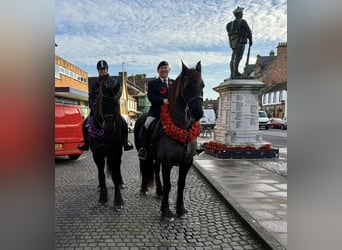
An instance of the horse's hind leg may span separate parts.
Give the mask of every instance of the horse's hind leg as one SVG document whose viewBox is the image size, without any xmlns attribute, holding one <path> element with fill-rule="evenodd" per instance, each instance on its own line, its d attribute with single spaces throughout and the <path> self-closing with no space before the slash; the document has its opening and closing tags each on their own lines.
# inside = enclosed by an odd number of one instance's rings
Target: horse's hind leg
<svg viewBox="0 0 342 250">
<path fill-rule="evenodd" d="M 169 195 L 171 188 L 171 183 L 170 178 L 171 170 L 172 166 L 168 164 L 164 164 L 163 162 L 162 168 L 163 184 L 164 194 L 163 192 L 163 197 L 161 205 L 161 219 L 164 221 L 170 222 L 174 220 L 174 216 L 169 206 Z"/>
<path fill-rule="evenodd" d="M 178 181 L 177 194 L 176 211 L 177 215 L 182 219 L 186 218 L 187 211 L 184 206 L 184 193 L 186 178 L 188 172 L 192 165 L 192 163 L 186 166 L 179 166 L 179 176 Z"/>
<path fill-rule="evenodd" d="M 148 156 L 146 160 L 139 160 L 139 163 L 141 175 L 141 184 L 140 195 L 142 196 L 146 196 L 148 192 L 148 188 L 154 185 L 153 180 L 154 172 L 153 160 L 150 158 Z"/>
<path fill-rule="evenodd" d="M 96 154 L 93 153 L 93 158 L 97 166 L 98 170 L 98 177 L 100 189 L 100 194 L 99 201 L 103 206 L 108 200 L 107 190 L 106 186 L 105 173 L 104 174 L 105 163 L 104 156 L 102 157 L 98 155 L 102 153 Z"/>
</svg>

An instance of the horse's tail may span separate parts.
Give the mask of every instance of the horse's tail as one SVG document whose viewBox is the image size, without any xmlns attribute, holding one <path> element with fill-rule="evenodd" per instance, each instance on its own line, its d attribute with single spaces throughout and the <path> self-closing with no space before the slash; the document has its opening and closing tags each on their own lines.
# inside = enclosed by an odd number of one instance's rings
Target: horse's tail
<svg viewBox="0 0 342 250">
<path fill-rule="evenodd" d="M 140 172 L 142 180 L 142 186 L 145 186 L 146 188 L 155 186 L 154 185 L 154 171 L 153 160 L 151 159 L 148 159 L 144 160 L 139 160 L 140 162 Z"/>
<path fill-rule="evenodd" d="M 145 159 L 147 160 L 139 160 L 140 162 L 140 172 L 142 180 L 142 184 L 145 188 L 154 186 L 154 175 L 153 160 L 149 158 Z M 139 150 L 142 145 L 142 132 L 143 128 L 146 118 L 148 115 L 148 113 L 146 113 L 139 117 L 135 123 L 134 132 L 134 139 L 136 150 Z"/>
</svg>

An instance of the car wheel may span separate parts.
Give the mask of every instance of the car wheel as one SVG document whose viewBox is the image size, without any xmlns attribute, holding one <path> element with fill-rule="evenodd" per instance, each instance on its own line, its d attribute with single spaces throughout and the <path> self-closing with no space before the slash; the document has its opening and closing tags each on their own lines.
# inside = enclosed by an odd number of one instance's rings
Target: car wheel
<svg viewBox="0 0 342 250">
<path fill-rule="evenodd" d="M 79 154 L 75 154 L 73 155 L 68 155 L 69 159 L 73 160 L 77 160 L 80 156 Z"/>
<path fill-rule="evenodd" d="M 285 129 L 284 125 L 281 125 L 281 129 L 284 130 L 285 130 Z"/>
</svg>

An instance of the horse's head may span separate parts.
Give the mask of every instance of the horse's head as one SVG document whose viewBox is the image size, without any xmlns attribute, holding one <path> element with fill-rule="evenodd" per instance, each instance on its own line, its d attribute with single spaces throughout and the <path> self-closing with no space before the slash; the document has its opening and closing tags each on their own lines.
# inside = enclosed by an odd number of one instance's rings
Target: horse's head
<svg viewBox="0 0 342 250">
<path fill-rule="evenodd" d="M 188 68 L 182 61 L 182 70 L 181 74 L 177 77 L 175 85 L 175 89 L 170 97 L 170 102 L 171 108 L 176 103 L 178 98 L 181 98 L 184 104 L 185 109 L 185 113 L 187 117 L 190 121 L 198 121 L 203 115 L 203 93 L 204 83 L 201 76 L 201 62 L 199 61 L 194 68 Z"/>
<path fill-rule="evenodd" d="M 119 83 L 115 79 L 111 78 L 107 75 L 104 79 L 99 79 L 102 83 L 100 89 L 97 99 L 95 114 L 96 120 L 102 125 L 104 129 L 105 135 L 112 135 L 114 131 L 114 119 L 115 109 L 119 109 L 120 102 L 121 90 Z"/>
</svg>

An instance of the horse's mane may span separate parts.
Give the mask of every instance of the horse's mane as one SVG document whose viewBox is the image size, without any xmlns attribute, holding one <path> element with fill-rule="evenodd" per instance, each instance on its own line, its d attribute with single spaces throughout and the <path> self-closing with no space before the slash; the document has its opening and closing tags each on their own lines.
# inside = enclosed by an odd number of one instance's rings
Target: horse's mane
<svg viewBox="0 0 342 250">
<path fill-rule="evenodd" d="M 169 100 L 170 108 L 175 108 L 176 103 L 179 97 L 181 97 L 182 93 L 183 93 L 183 89 L 185 89 L 190 82 L 195 82 L 196 84 L 200 84 L 201 82 L 201 73 L 196 70 L 197 69 L 192 68 L 190 69 L 182 70 L 181 74 L 177 77 L 174 84 L 173 83 L 170 89 L 169 88 L 169 92 L 168 96 Z"/>
</svg>

